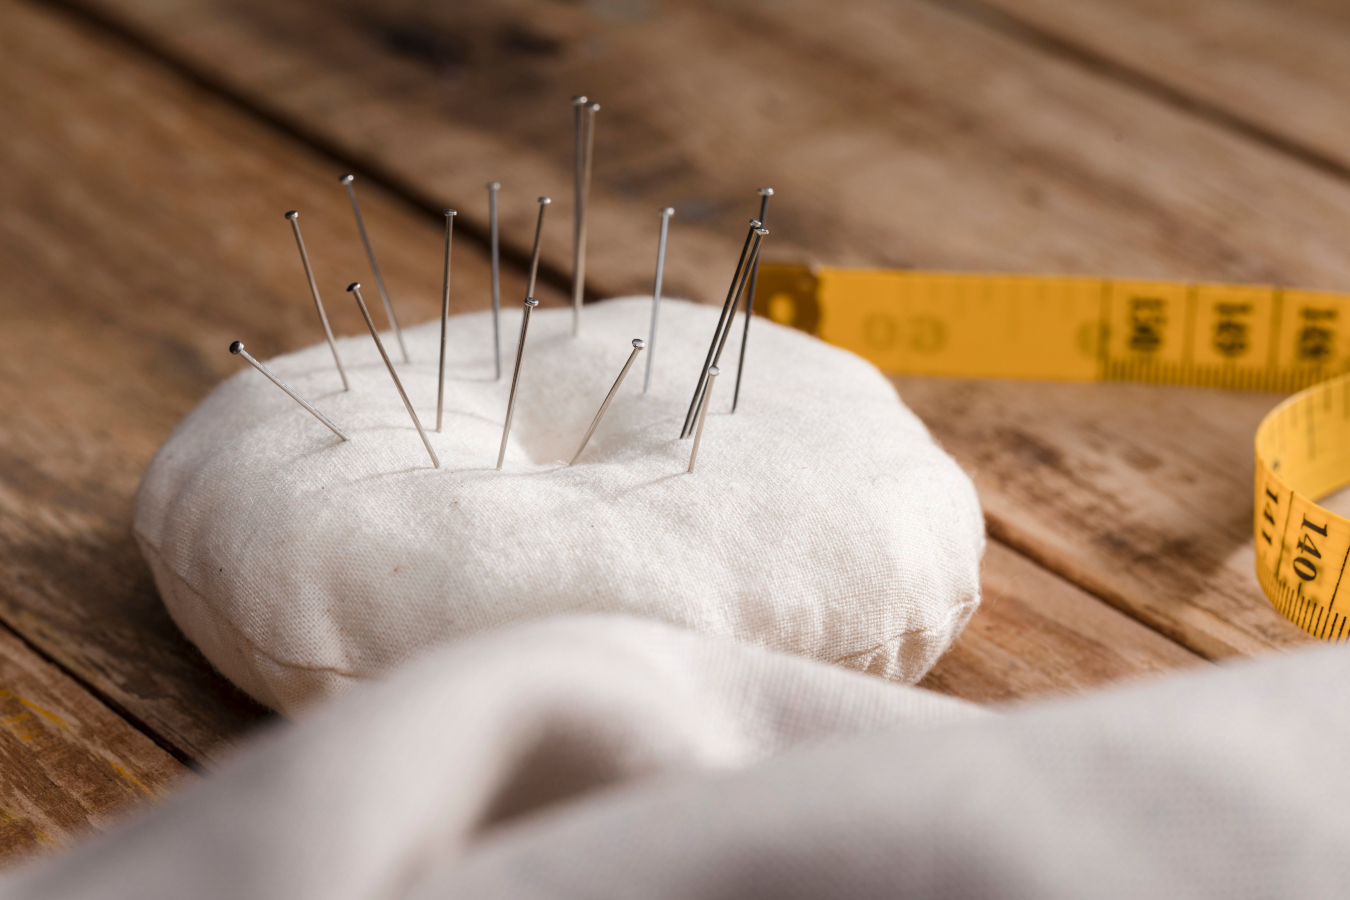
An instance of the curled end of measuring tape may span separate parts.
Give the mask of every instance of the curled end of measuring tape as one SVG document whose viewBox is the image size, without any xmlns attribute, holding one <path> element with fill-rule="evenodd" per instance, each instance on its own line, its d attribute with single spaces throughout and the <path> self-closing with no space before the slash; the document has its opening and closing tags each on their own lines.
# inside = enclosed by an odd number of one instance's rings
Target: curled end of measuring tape
<svg viewBox="0 0 1350 900">
<path fill-rule="evenodd" d="M 1343 591 L 1350 593 L 1350 583 L 1344 577 L 1350 555 L 1350 520 L 1319 505 L 1316 500 L 1350 483 L 1350 375 L 1341 375 L 1299 392 L 1273 409 L 1257 429 L 1254 522 L 1254 537 L 1258 580 L 1274 607 L 1297 626 L 1317 638 L 1338 643 L 1350 639 L 1350 597 L 1340 598 Z"/>
</svg>

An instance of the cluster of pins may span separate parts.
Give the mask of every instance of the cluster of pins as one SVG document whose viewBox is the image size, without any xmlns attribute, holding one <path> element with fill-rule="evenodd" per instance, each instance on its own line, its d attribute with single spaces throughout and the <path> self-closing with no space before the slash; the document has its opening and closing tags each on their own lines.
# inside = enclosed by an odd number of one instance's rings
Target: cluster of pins
<svg viewBox="0 0 1350 900">
<path fill-rule="evenodd" d="M 747 298 L 731 412 L 737 409 L 750 327 L 762 239 L 770 233 L 763 225 L 772 188 L 761 188 L 759 217 L 752 220 L 680 434 L 681 439 L 694 435 L 687 471 L 693 473 L 714 383 L 719 373 L 722 353 L 743 295 Z M 596 114 L 601 107 L 584 96 L 573 97 L 575 139 L 572 308 L 572 335 L 579 335 L 585 285 L 587 218 Z M 648 339 L 632 339 L 630 353 L 568 465 L 578 462 L 640 352 L 649 347 L 642 391 L 646 395 L 651 386 L 670 219 L 675 209 L 667 207 L 660 211 L 660 225 Z M 531 312 L 538 304 L 535 294 L 545 213 L 552 199 L 540 197 L 517 350 L 496 469 L 503 467 L 514 413 Z M 408 350 L 363 219 L 351 173 L 341 177 L 386 316 L 405 364 L 411 362 Z M 502 376 L 500 326 L 500 273 L 498 221 L 498 195 L 501 185 L 495 181 L 487 184 L 489 213 L 493 352 L 496 379 Z M 357 281 L 347 286 L 435 469 L 441 464 L 379 334 Z M 456 210 L 446 208 L 440 343 L 435 432 L 442 430 L 451 269 L 451 248 Z M 351 390 L 303 240 L 297 210 L 284 214 L 290 223 L 316 310 L 345 392 Z M 351 438 L 244 348 L 242 341 L 234 341 L 228 349 L 249 363 L 345 442 Z"/>
</svg>

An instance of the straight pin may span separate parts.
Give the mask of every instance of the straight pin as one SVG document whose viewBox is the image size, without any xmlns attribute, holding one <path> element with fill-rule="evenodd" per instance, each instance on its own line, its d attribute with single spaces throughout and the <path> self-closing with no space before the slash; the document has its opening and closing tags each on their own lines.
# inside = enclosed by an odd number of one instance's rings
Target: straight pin
<svg viewBox="0 0 1350 900">
<path fill-rule="evenodd" d="M 719 338 L 728 321 L 728 314 L 732 307 L 733 300 L 738 294 L 737 290 L 756 230 L 762 224 L 757 220 L 752 219 L 721 313 L 704 364 L 700 370 L 700 377 L 680 434 L 681 439 L 687 437 L 693 424 L 698 404 L 706 382 L 708 367 L 712 365 Z"/>
<path fill-rule="evenodd" d="M 537 274 L 540 259 L 542 227 L 547 206 L 551 204 L 551 198 L 544 196 L 538 198 L 539 209 L 530 265 L 526 297 L 534 297 Z"/>
<path fill-rule="evenodd" d="M 573 98 L 576 130 L 576 168 L 573 264 L 573 337 L 578 335 L 585 283 L 588 199 L 591 179 L 595 114 L 600 110 L 599 103 L 587 103 L 585 97 Z M 584 129 L 582 112 L 584 107 Z"/>
<path fill-rule="evenodd" d="M 454 217 L 458 214 L 452 209 L 445 209 L 444 213 L 446 225 L 444 260 L 440 350 L 438 379 L 436 433 L 441 432 L 442 424 L 443 403 L 449 304 L 449 292 L 451 268 L 451 249 Z"/>
<path fill-rule="evenodd" d="M 298 212 L 293 210 L 285 213 L 285 217 L 291 223 L 308 282 L 324 332 L 345 390 L 349 390 L 349 384 L 335 344 L 335 340 L 320 296 L 298 223 Z"/>
<path fill-rule="evenodd" d="M 700 445 L 709 404 L 705 402 L 700 410 L 687 473 L 692 474 Z M 707 391 L 704 398 L 710 397 L 714 380 L 720 372 L 719 368 L 714 365 L 708 369 Z"/>
<path fill-rule="evenodd" d="M 661 299 L 669 219 L 675 212 L 673 208 L 668 207 L 661 210 L 661 222 L 657 257 L 649 338 L 650 351 L 646 365 L 643 390 L 644 396 L 648 391 L 651 381 L 659 313 L 659 304 Z"/>
<path fill-rule="evenodd" d="M 501 380 L 500 307 L 499 239 L 497 194 L 500 188 L 500 183 L 494 181 L 487 184 L 489 195 L 491 274 L 491 285 L 493 320 L 493 344 L 495 371 L 495 379 Z"/>
<path fill-rule="evenodd" d="M 320 421 L 345 442 L 351 439 L 331 421 L 314 407 L 301 397 L 290 387 L 271 372 L 267 367 L 257 360 L 244 349 L 244 344 L 240 341 L 235 341 L 228 346 L 231 353 L 242 357 Z"/>
<path fill-rule="evenodd" d="M 753 306 L 757 284 L 759 261 L 757 257 L 752 267 L 748 287 L 748 292 L 742 340 L 740 348 L 731 412 L 734 414 L 737 410 L 751 319 L 753 315 Z M 774 193 L 773 188 L 760 188 L 758 192 L 761 198 L 761 204 L 758 218 L 763 224 L 766 220 L 767 204 L 769 199 Z"/>
<path fill-rule="evenodd" d="M 732 324 L 752 266 L 757 261 L 762 239 L 769 234 L 768 230 L 761 227 L 756 229 L 754 243 L 751 249 L 749 263 L 743 271 L 741 277 L 725 328 L 717 342 L 716 350 L 712 362 L 713 366 L 720 366 L 720 361 Z M 697 401 L 701 406 L 706 400 L 706 385 L 704 393 Z"/>
<path fill-rule="evenodd" d="M 394 368 L 381 340 L 361 294 L 359 282 L 353 282 L 347 289 L 355 298 L 372 337 L 412 420 L 430 456 L 435 468 L 440 469 L 439 461 Z"/>
<path fill-rule="evenodd" d="M 360 235 L 380 293 L 387 317 L 394 331 L 402 353 L 405 363 L 411 362 L 399 324 L 395 314 L 363 220 L 353 186 L 354 176 L 349 173 L 340 177 L 340 182 L 346 187 L 353 210 Z"/>
<path fill-rule="evenodd" d="M 502 439 L 496 466 L 497 470 L 502 470 L 510 430 L 512 423 L 521 366 L 530 316 L 532 309 L 538 305 L 538 300 L 527 296 L 524 301 L 524 310 L 507 410 Z"/>
<path fill-rule="evenodd" d="M 633 339 L 632 344 L 633 350 L 599 409 L 569 465 L 574 465 L 581 455 L 595 431 L 633 363 L 638 355 L 644 349 L 645 343 L 642 339 Z"/>
</svg>

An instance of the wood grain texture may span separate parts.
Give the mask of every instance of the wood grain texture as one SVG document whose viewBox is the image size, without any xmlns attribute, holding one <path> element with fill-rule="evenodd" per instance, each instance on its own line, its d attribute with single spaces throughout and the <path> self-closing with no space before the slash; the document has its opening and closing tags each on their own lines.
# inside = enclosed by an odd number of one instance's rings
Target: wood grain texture
<svg viewBox="0 0 1350 900">
<path fill-rule="evenodd" d="M 1257 585 L 1252 554 L 1251 478 L 1254 470 L 1253 435 L 1262 415 L 1281 399 L 1277 395 L 1118 384 L 1048 384 L 906 377 L 893 378 L 906 402 L 928 422 L 941 443 L 975 477 L 991 533 L 1079 585 L 1208 658 L 1253 654 L 1270 647 L 1303 645 L 1313 640 L 1274 610 Z"/>
<path fill-rule="evenodd" d="M 925 2 L 743 0 L 734 4 L 641 0 L 573 4 L 542 0 L 429 4 L 415 0 L 271 3 L 254 0 L 71 0 L 121 25 L 249 103 L 382 173 L 417 196 L 458 206 L 471 223 L 486 214 L 482 183 L 490 177 L 503 181 L 504 229 L 516 248 L 528 247 L 533 196 L 548 192 L 569 214 L 572 159 L 570 95 L 583 91 L 602 103 L 597 134 L 590 265 L 598 292 L 613 293 L 648 287 L 658 208 L 675 205 L 668 287 L 707 300 L 724 291 L 757 185 L 776 187 L 768 253 L 811 256 L 832 263 L 1247 279 L 1325 286 L 1350 282 L 1350 264 L 1327 227 L 1350 213 L 1350 189 L 1259 145 L 962 16 Z M 565 234 L 544 249 L 557 270 L 567 272 L 570 242 Z"/>
<path fill-rule="evenodd" d="M 265 713 L 219 677 L 172 625 L 130 534 L 133 498 L 142 470 L 171 429 L 217 381 L 240 368 L 226 345 L 239 337 L 260 357 L 314 343 L 322 337 L 283 211 L 297 208 L 337 333 L 362 333 L 364 325 L 342 286 L 368 273 L 336 168 L 219 100 L 49 11 L 6 0 L 0 3 L 0 111 L 8 131 L 0 146 L 0 298 L 0 409 L 5 410 L 0 445 L 0 619 L 74 675 L 191 759 L 205 760 Z M 364 209 L 394 300 L 408 323 L 439 311 L 441 231 L 384 194 L 362 185 Z M 453 297 L 458 309 L 487 303 L 487 269 L 483 254 L 466 242 L 456 249 Z M 523 296 L 523 279 L 511 272 L 505 296 Z"/>
<path fill-rule="evenodd" d="M 980 703 L 1002 703 L 1064 693 L 1203 664 L 1201 658 L 997 542 L 991 541 L 984 561 L 982 605 L 950 650 L 919 685 Z"/>
<path fill-rule="evenodd" d="M 6 629 L 0 627 L 0 866 L 6 866 L 67 845 L 82 835 L 108 825 L 191 776 L 184 766 L 45 660 L 41 659 Z"/>
<path fill-rule="evenodd" d="M 1241 2 L 1210 2 L 1166 0 L 985 0 L 954 4 L 977 16 L 986 8 L 1009 14 L 1011 23 L 1028 27 L 1028 38 L 1043 35 L 1093 59 L 1135 75 L 1176 99 L 1271 141 L 1345 176 L 1350 175 L 1350 39 L 1350 7 L 1335 0 L 1245 0 Z"/>
<path fill-rule="evenodd" d="M 1350 185 L 1272 147 L 961 13 L 927 2 L 780 3 L 616 2 L 574 5 L 535 0 L 431 6 L 413 1 L 267 4 L 259 0 L 78 0 L 254 105 L 376 169 L 417 197 L 451 200 L 481 220 L 480 183 L 491 175 L 514 191 L 505 231 L 518 247 L 527 239 L 529 198 L 542 189 L 560 197 L 565 214 L 571 166 L 569 96 L 581 90 L 601 101 L 590 271 L 602 293 L 645 287 L 658 206 L 676 205 L 669 286 L 707 300 L 722 290 L 754 186 L 766 182 L 779 190 L 769 216 L 772 252 L 836 263 L 1246 280 L 1328 287 L 1350 285 L 1350 260 L 1338 238 L 1350 214 Z M 975 386 L 934 381 L 913 393 L 916 407 L 966 464 L 980 464 L 982 494 L 997 533 L 1051 568 L 1209 657 L 1249 653 L 1303 642 L 1226 560 L 1243 546 L 1253 412 L 1269 402 L 1166 389 L 1064 391 L 1055 385 Z M 1157 466 L 1130 465 L 1111 441 L 1153 448 Z M 1069 476 L 1039 462 L 1040 446 L 1063 456 Z M 556 269 L 567 270 L 565 238 L 547 248 Z M 978 408 L 971 421 L 953 422 L 952 409 Z"/>
</svg>

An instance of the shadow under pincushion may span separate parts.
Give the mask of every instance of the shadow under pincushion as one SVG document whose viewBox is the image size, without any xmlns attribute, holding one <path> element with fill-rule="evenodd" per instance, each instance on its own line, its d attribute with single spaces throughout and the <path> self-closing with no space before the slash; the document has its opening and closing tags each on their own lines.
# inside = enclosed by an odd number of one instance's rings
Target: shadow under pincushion
<svg viewBox="0 0 1350 900">
<path fill-rule="evenodd" d="M 740 409 L 729 416 L 734 363 L 714 390 L 696 473 L 685 474 L 691 442 L 677 438 L 719 310 L 679 301 L 663 300 L 651 391 L 643 396 L 641 356 L 576 466 L 566 466 L 637 337 L 646 337 L 651 298 L 626 298 L 586 307 L 580 338 L 572 338 L 570 309 L 533 312 L 505 468 L 495 469 L 521 312 L 502 312 L 504 378 L 493 380 L 490 312 L 450 319 L 444 427 L 433 433 L 440 329 L 435 321 L 404 331 L 413 363 L 396 367 L 443 465 L 435 470 L 368 335 L 338 341 L 352 390 L 343 392 L 326 343 L 266 363 L 353 438 L 345 444 L 251 367 L 224 383 L 182 422 L 148 468 L 138 494 L 135 533 L 170 612 L 184 632 L 224 674 L 262 702 L 285 711 L 344 690 L 430 647 L 511 623 L 565 613 L 627 613 L 914 682 L 952 641 L 977 604 L 983 525 L 973 486 L 868 362 L 803 334 L 760 319 L 753 323 Z"/>
</svg>

